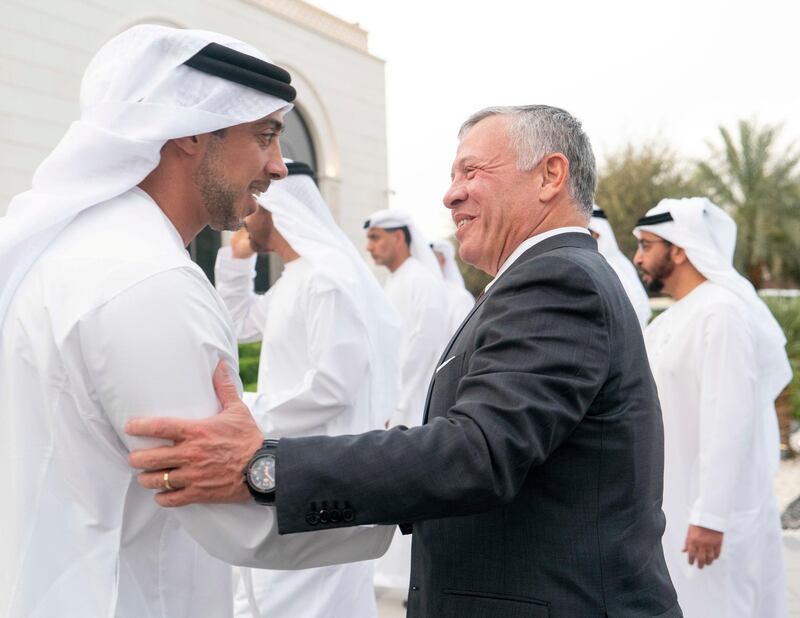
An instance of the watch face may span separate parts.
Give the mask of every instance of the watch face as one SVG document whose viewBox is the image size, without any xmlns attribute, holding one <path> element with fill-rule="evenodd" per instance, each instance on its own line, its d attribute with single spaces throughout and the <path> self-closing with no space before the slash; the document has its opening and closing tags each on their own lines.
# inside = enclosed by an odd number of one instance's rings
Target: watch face
<svg viewBox="0 0 800 618">
<path fill-rule="evenodd" d="M 251 465 L 248 470 L 248 479 L 250 484 L 259 491 L 266 492 L 274 490 L 275 486 L 275 459 L 273 455 L 267 454 L 256 459 Z"/>
</svg>

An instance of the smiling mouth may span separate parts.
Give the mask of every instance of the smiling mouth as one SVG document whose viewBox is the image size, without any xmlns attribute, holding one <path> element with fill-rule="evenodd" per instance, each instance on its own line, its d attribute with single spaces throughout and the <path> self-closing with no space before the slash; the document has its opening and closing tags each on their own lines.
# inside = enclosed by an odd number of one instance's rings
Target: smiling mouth
<svg viewBox="0 0 800 618">
<path fill-rule="evenodd" d="M 455 225 L 458 230 L 462 228 L 473 221 L 476 217 L 467 214 L 462 212 L 457 213 L 453 213 L 453 220 Z"/>
<path fill-rule="evenodd" d="M 260 183 L 255 183 L 250 185 L 251 195 L 257 200 L 265 192 L 266 192 L 269 186 L 269 183 L 264 184 Z"/>
<path fill-rule="evenodd" d="M 474 221 L 474 218 L 470 217 L 463 216 L 456 219 L 455 223 L 457 230 L 460 230 Z"/>
</svg>

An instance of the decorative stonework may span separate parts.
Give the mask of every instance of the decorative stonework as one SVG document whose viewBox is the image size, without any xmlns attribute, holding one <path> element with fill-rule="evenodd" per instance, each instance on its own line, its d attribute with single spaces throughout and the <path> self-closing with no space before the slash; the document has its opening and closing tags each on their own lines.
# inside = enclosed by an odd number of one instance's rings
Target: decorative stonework
<svg viewBox="0 0 800 618">
<path fill-rule="evenodd" d="M 364 53 L 368 53 L 368 33 L 356 24 L 349 23 L 301 0 L 242 0 L 248 3 L 290 20 L 304 27 L 322 34 Z"/>
</svg>

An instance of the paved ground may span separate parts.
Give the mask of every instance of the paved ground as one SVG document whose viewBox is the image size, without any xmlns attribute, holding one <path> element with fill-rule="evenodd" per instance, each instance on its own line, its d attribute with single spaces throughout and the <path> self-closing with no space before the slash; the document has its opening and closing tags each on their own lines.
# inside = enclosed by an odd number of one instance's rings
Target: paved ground
<svg viewBox="0 0 800 618">
<path fill-rule="evenodd" d="M 788 531 L 784 533 L 784 540 L 786 567 L 786 577 L 788 592 L 789 618 L 800 618 L 800 531 L 795 531 Z"/>
<path fill-rule="evenodd" d="M 784 530 L 784 555 L 786 570 L 786 579 L 788 592 L 789 618 L 800 618 L 800 530 Z M 795 498 L 800 494 L 800 458 L 789 461 L 782 462 L 781 467 L 776 483 L 776 491 L 781 511 Z"/>
<path fill-rule="evenodd" d="M 800 530 L 786 531 L 784 533 L 785 561 L 789 603 L 789 618 L 800 618 Z M 800 494 L 800 458 L 792 461 L 782 462 L 780 471 L 776 480 L 776 492 L 781 512 L 795 498 Z M 379 618 L 402 618 L 406 615 L 402 603 L 402 597 L 399 592 L 377 589 L 376 593 L 378 598 L 378 608 Z"/>
<path fill-rule="evenodd" d="M 378 588 L 376 591 L 379 618 L 404 618 L 406 615 L 406 611 L 402 604 L 403 597 L 399 591 Z"/>
</svg>

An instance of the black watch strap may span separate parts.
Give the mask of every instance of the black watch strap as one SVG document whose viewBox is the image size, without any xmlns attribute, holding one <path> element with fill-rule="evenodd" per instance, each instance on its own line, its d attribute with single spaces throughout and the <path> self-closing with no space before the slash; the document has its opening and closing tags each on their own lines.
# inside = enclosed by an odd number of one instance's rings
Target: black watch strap
<svg viewBox="0 0 800 618">
<path fill-rule="evenodd" d="M 263 505 L 273 505 L 275 501 L 275 487 L 270 491 L 264 492 L 251 485 L 249 478 L 249 471 L 251 466 L 255 460 L 265 455 L 272 455 L 275 459 L 276 466 L 277 464 L 277 450 L 278 440 L 272 439 L 263 440 L 261 447 L 254 453 L 243 472 L 244 482 L 256 502 Z"/>
</svg>

